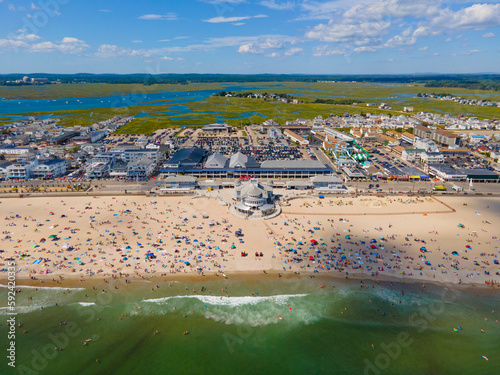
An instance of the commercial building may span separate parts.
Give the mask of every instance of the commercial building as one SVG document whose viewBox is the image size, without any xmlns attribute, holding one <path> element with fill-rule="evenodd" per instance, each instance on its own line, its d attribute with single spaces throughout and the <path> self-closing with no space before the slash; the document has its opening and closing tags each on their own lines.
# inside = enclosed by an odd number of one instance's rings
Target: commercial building
<svg viewBox="0 0 500 375">
<path fill-rule="evenodd" d="M 245 155 L 243 153 L 239 152 L 237 153 L 232 155 L 229 161 L 229 168 L 232 169 L 245 169 L 249 168 L 258 167 L 259 164 L 255 162 L 255 161 L 254 157 Z"/>
<path fill-rule="evenodd" d="M 427 153 L 427 151 L 432 152 L 436 152 L 438 149 L 438 145 L 437 147 L 436 143 L 429 139 L 425 138 L 418 138 L 415 143 L 415 147 L 418 149 L 424 149 Z"/>
<path fill-rule="evenodd" d="M 61 159 L 50 159 L 48 160 L 39 160 L 38 165 L 32 168 L 31 173 L 32 178 L 55 178 L 63 176 L 66 174 L 67 166 L 66 161 Z"/>
<path fill-rule="evenodd" d="M 323 175 L 310 178 L 311 184 L 313 189 L 317 191 L 330 192 L 346 192 L 347 188 L 343 184 L 343 180 L 339 177 L 335 175 Z"/>
<path fill-rule="evenodd" d="M 422 162 L 429 164 L 439 164 L 444 163 L 444 157 L 441 153 L 437 152 L 425 152 L 420 155 Z"/>
<path fill-rule="evenodd" d="M 301 145 L 308 145 L 309 143 L 309 141 L 304 137 L 300 135 L 289 129 L 285 129 L 284 131 L 284 135 L 294 142 L 295 142 Z"/>
<path fill-rule="evenodd" d="M 105 131 L 95 131 L 87 135 L 73 137 L 72 140 L 73 144 L 80 144 L 93 143 L 97 142 L 102 139 L 105 138 L 108 133 Z"/>
<path fill-rule="evenodd" d="M 192 176 L 177 175 L 167 177 L 164 184 L 165 188 L 159 190 L 194 190 L 197 186 L 196 182 L 197 178 Z"/>
<path fill-rule="evenodd" d="M 461 171 L 443 164 L 426 164 L 424 170 L 430 175 L 435 176 L 447 181 L 465 181 L 467 176 L 464 172 Z"/>
<path fill-rule="evenodd" d="M 224 169 L 228 165 L 228 161 L 229 159 L 222 155 L 218 153 L 215 153 L 209 156 L 204 164 L 204 168 L 209 169 Z"/>
<path fill-rule="evenodd" d="M 202 149 L 197 147 L 193 147 L 191 148 L 183 148 L 178 151 L 169 159 L 163 164 L 163 169 L 171 169 L 188 168 L 192 168 L 198 166 L 201 162 L 206 152 Z"/>
<path fill-rule="evenodd" d="M 116 155 L 116 160 L 121 160 L 127 163 L 139 161 L 143 159 L 150 159 L 157 163 L 163 162 L 165 154 L 155 149 L 142 148 L 135 146 L 130 147 L 117 147 L 110 150 L 108 152 Z"/>
<path fill-rule="evenodd" d="M 37 165 L 37 163 L 23 162 L 16 162 L 6 167 L 7 173 L 7 177 L 10 179 L 27 179 L 31 178 L 31 172 L 33 167 Z"/>
<path fill-rule="evenodd" d="M 479 168 L 474 169 L 463 169 L 463 171 L 466 175 L 467 180 L 475 182 L 487 182 L 500 183 L 500 175 L 493 171 L 487 169 Z"/>
<path fill-rule="evenodd" d="M 435 130 L 437 131 L 433 131 L 431 135 L 431 139 L 441 144 L 444 144 L 450 146 L 458 145 L 460 137 L 456 134 L 445 130 Z"/>
<path fill-rule="evenodd" d="M 267 131 L 267 136 L 270 138 L 280 138 L 284 135 L 283 134 L 280 129 L 274 126 L 271 126 Z"/>
<path fill-rule="evenodd" d="M 420 138 L 431 138 L 432 130 L 424 126 L 418 125 L 414 127 L 413 132 L 414 135 Z"/>
<path fill-rule="evenodd" d="M 233 127 L 226 124 L 222 124 L 214 123 L 212 124 L 210 124 L 203 126 L 202 130 L 205 132 L 213 132 L 217 133 L 230 131 L 232 128 Z"/>
<path fill-rule="evenodd" d="M 244 183 L 237 181 L 234 188 L 233 199 L 237 202 L 234 206 L 234 209 L 241 214 L 247 215 L 266 216 L 274 212 L 275 208 L 273 190 L 273 184 L 271 180 L 265 183 L 260 182 L 256 179 L 252 179 Z"/>
<path fill-rule="evenodd" d="M 411 133 L 407 132 L 403 132 L 401 135 L 401 140 L 408 143 L 412 145 L 414 145 L 418 138 L 417 136 Z"/>
<path fill-rule="evenodd" d="M 146 158 L 135 162 L 128 163 L 127 168 L 127 177 L 133 179 L 145 179 L 151 175 L 154 171 L 157 165 L 155 161 L 151 159 Z"/>
</svg>

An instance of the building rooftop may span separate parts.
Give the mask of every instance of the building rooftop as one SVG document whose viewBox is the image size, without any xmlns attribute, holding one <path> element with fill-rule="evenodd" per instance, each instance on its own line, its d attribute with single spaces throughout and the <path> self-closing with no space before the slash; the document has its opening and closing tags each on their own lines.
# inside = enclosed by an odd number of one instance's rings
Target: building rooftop
<svg viewBox="0 0 500 375">
<path fill-rule="evenodd" d="M 327 166 L 318 160 L 267 160 L 261 163 L 261 169 L 327 169 Z"/>
<path fill-rule="evenodd" d="M 219 153 L 214 153 L 208 157 L 204 165 L 205 168 L 225 168 L 227 164 L 228 160 L 228 158 L 224 156 Z"/>
<path fill-rule="evenodd" d="M 203 149 L 196 147 L 186 148 L 181 149 L 174 154 L 164 165 L 167 166 L 174 166 L 174 167 L 186 165 L 196 165 L 200 163 L 203 157 L 205 152 Z"/>
</svg>

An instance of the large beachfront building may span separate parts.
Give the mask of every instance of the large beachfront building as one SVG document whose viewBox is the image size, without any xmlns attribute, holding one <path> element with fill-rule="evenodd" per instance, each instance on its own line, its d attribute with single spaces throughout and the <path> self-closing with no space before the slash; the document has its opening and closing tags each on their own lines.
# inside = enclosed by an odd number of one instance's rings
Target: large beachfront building
<svg viewBox="0 0 500 375">
<path fill-rule="evenodd" d="M 308 178 L 317 175 L 328 175 L 333 173 L 332 168 L 325 164 L 317 160 L 267 160 L 260 163 L 256 162 L 252 156 L 248 156 L 239 152 L 232 155 L 229 159 L 219 154 L 215 153 L 205 158 L 205 150 L 195 147 L 182 149 L 176 152 L 170 159 L 165 162 L 160 170 L 161 177 L 166 178 L 172 175 L 190 175 L 195 177 L 208 178 L 240 178 L 244 177 L 263 178 Z"/>
<path fill-rule="evenodd" d="M 275 206 L 273 192 L 273 184 L 271 180 L 265 183 L 260 182 L 256 179 L 252 179 L 246 182 L 237 181 L 235 185 L 233 198 L 236 202 L 234 209 L 238 212 L 245 215 L 266 216 L 274 212 Z"/>
</svg>

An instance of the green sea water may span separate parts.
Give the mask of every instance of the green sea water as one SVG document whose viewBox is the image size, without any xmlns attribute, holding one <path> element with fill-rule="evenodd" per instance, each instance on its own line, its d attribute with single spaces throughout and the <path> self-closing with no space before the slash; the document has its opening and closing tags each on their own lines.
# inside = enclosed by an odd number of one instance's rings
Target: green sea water
<svg viewBox="0 0 500 375">
<path fill-rule="evenodd" d="M 0 374 L 433 374 L 500 374 L 500 325 L 496 321 L 500 313 L 500 296 L 491 292 L 457 291 L 427 284 L 376 283 L 371 280 L 346 282 L 301 278 L 280 278 L 262 275 L 262 278 L 233 278 L 194 282 L 137 282 L 127 285 L 123 281 L 104 283 L 88 289 L 24 288 L 16 297 L 16 368 L 8 367 L 7 354 L 8 342 L 7 288 L 0 288 L 1 319 L 0 340 L 3 354 L 0 360 Z"/>
</svg>

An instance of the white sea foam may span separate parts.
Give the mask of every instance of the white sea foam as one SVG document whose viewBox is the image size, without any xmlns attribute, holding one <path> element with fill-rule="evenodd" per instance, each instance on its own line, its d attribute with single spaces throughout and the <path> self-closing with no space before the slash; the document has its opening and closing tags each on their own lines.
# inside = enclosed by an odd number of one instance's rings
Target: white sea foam
<svg viewBox="0 0 500 375">
<path fill-rule="evenodd" d="M 286 304 L 290 298 L 307 296 L 307 294 L 295 294 L 291 295 L 258 296 L 252 296 L 230 297 L 223 296 L 199 295 L 175 296 L 143 300 L 143 302 L 147 302 L 161 304 L 170 300 L 188 298 L 192 298 L 197 299 L 205 304 L 220 306 L 232 306 L 234 307 L 246 305 L 254 305 L 260 303 L 269 301 L 281 305 Z"/>
<path fill-rule="evenodd" d="M 89 306 L 96 305 L 95 303 L 89 302 L 77 302 L 77 304 L 80 304 L 82 306 Z"/>
</svg>

